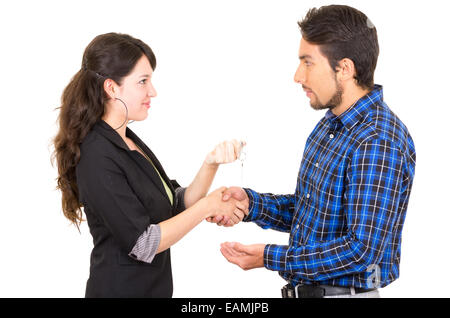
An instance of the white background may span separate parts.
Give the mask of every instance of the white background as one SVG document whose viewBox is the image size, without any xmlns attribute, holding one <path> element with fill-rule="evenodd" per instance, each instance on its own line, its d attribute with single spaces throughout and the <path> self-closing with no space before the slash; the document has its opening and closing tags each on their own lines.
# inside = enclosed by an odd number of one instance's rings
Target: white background
<svg viewBox="0 0 450 318">
<path fill-rule="evenodd" d="M 191 182 L 207 153 L 223 139 L 244 138 L 248 144 L 244 185 L 259 191 L 280 194 L 293 193 L 306 138 L 326 111 L 313 111 L 300 86 L 293 81 L 300 38 L 297 22 L 312 7 L 333 3 L 326 1 L 108 1 L 27 1 L 1 2 L 0 96 L 2 145 L 1 149 L 0 290 L 0 297 L 83 297 L 88 273 L 92 240 L 85 222 L 80 233 L 63 216 L 60 203 L 61 195 L 55 188 L 56 168 L 50 164 L 51 141 L 56 132 L 56 119 L 62 90 L 80 67 L 82 54 L 87 45 L 96 35 L 108 32 L 127 33 L 148 43 L 156 53 L 158 65 L 153 78 L 158 92 L 146 121 L 133 123 L 129 126 L 152 148 L 170 176 L 186 186 Z M 403 233 L 400 278 L 382 291 L 383 297 L 450 297 L 449 259 L 448 128 L 449 106 L 448 90 L 449 62 L 444 43 L 448 42 L 447 1 L 340 1 L 366 13 L 378 29 L 380 52 L 375 82 L 384 85 L 385 101 L 407 126 L 415 142 L 417 153 L 416 174 Z M 262 243 L 287 244 L 288 234 L 258 228 L 255 224 L 241 224 L 233 228 L 225 228 L 204 222 L 171 249 L 175 297 L 279 297 L 284 282 L 276 272 L 260 269 L 245 272 L 225 260 L 219 250 L 221 241 L 238 241 L 245 244 Z M 237 163 L 221 167 L 212 188 L 240 184 L 240 167 Z"/>
</svg>

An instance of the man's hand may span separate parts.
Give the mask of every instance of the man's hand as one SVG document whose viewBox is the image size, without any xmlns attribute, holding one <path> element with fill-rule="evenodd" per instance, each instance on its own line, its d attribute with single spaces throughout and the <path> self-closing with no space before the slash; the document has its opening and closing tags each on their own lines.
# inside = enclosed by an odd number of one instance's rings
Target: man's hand
<svg viewBox="0 0 450 318">
<path fill-rule="evenodd" d="M 239 187 L 229 187 L 223 192 L 223 196 L 222 197 L 223 201 L 226 201 L 232 197 L 233 198 L 239 201 L 243 201 L 244 199 L 248 204 L 249 200 L 248 196 L 247 194 L 243 188 Z"/>
<path fill-rule="evenodd" d="M 229 262 L 237 265 L 243 269 L 246 270 L 262 267 L 264 267 L 264 254 L 265 244 L 244 245 L 236 242 L 231 243 L 227 242 L 221 244 L 221 252 L 223 255 Z"/>
<path fill-rule="evenodd" d="M 215 223 L 218 225 L 223 225 L 227 227 L 232 226 L 242 221 L 245 216 L 249 214 L 249 199 L 246 192 L 242 188 L 238 187 L 230 187 L 223 192 L 222 196 L 222 200 L 226 202 L 231 198 L 240 201 L 236 204 L 238 208 L 234 213 L 237 218 L 230 218 L 226 216 L 220 215 L 213 218 L 208 218 L 207 221 L 210 222 Z"/>
</svg>

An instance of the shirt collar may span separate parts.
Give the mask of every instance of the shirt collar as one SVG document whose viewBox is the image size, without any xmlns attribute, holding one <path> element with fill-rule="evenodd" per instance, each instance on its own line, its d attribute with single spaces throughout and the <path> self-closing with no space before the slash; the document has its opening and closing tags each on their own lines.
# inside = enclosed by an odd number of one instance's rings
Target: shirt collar
<svg viewBox="0 0 450 318">
<path fill-rule="evenodd" d="M 331 110 L 328 110 L 325 116 L 331 126 L 337 127 L 342 125 L 348 130 L 352 129 L 355 125 L 365 117 L 370 106 L 378 102 L 383 101 L 383 89 L 382 85 L 375 84 L 373 90 L 361 98 L 353 105 L 343 113 L 338 116 L 334 115 Z"/>
</svg>

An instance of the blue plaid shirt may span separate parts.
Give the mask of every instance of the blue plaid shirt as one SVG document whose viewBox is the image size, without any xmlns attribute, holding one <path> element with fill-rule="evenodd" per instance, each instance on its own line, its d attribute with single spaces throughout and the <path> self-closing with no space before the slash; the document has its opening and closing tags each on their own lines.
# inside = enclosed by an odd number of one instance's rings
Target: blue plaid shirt
<svg viewBox="0 0 450 318">
<path fill-rule="evenodd" d="M 363 288 L 384 287 L 399 277 L 400 248 L 402 231 L 415 170 L 415 150 L 413 141 L 406 127 L 384 102 L 382 86 L 376 84 L 375 88 L 338 117 L 329 110 L 317 125 L 307 140 L 299 172 L 295 194 L 285 195 L 275 195 L 268 193 L 258 193 L 250 189 L 245 189 L 250 199 L 250 214 L 243 220 L 254 222 L 261 227 L 290 233 L 289 245 L 266 245 L 264 252 L 264 265 L 267 269 L 279 271 L 280 275 L 293 285 L 316 283 L 337 286 L 350 286 Z"/>
</svg>

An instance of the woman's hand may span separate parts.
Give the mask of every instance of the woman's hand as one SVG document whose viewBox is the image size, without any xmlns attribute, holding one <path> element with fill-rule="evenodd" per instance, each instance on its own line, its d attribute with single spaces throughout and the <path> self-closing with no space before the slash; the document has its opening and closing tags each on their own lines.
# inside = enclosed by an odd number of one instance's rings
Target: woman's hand
<svg viewBox="0 0 450 318">
<path fill-rule="evenodd" d="M 239 158 L 242 148 L 247 143 L 243 142 L 239 142 L 234 139 L 230 141 L 225 141 L 217 145 L 212 152 L 209 153 L 204 161 L 209 165 L 214 165 L 216 166 L 220 164 L 233 162 Z"/>
</svg>

